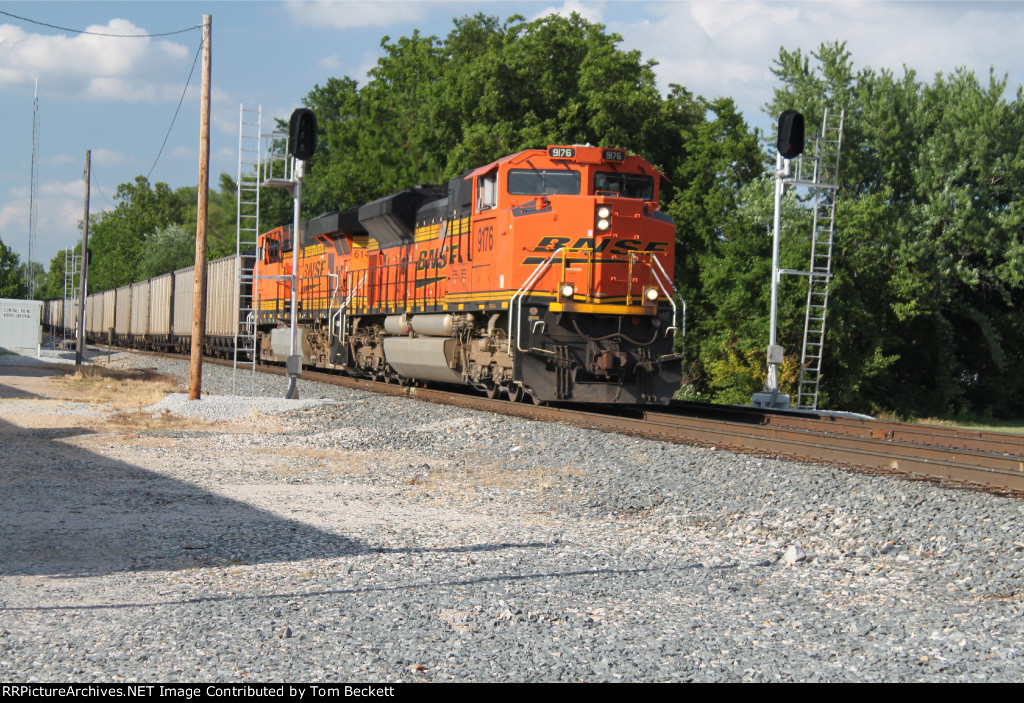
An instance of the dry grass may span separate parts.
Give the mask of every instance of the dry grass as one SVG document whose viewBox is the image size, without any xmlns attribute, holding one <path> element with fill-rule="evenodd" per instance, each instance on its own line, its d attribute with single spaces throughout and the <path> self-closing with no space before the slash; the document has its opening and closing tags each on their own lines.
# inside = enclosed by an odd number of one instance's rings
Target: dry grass
<svg viewBox="0 0 1024 703">
<path fill-rule="evenodd" d="M 196 418 L 185 418 L 174 415 L 167 411 L 157 413 L 142 410 L 158 402 L 169 394 L 182 391 L 172 377 L 149 370 L 121 370 L 92 365 L 79 368 L 63 376 L 53 378 L 59 399 L 85 403 L 111 409 L 112 413 L 99 420 L 99 425 L 104 428 L 125 433 L 131 433 L 154 430 L 202 430 L 214 427 L 215 423 Z"/>
<path fill-rule="evenodd" d="M 204 430 L 214 428 L 220 429 L 220 425 L 200 418 L 191 418 L 174 415 L 166 410 L 156 413 L 139 409 L 133 410 L 119 410 L 104 418 L 102 424 L 109 429 L 130 433 L 158 430 Z"/>
<path fill-rule="evenodd" d="M 991 421 L 990 423 L 982 423 L 964 422 L 944 420 L 932 418 L 916 419 L 917 424 L 969 429 L 971 430 L 1019 434 L 1024 434 L 1024 420 Z"/>
<path fill-rule="evenodd" d="M 162 399 L 167 395 L 181 390 L 173 378 L 147 370 L 129 371 L 113 369 L 97 366 L 86 366 L 55 380 L 61 389 L 61 399 L 106 405 L 115 410 L 141 409 L 154 404 Z"/>
</svg>

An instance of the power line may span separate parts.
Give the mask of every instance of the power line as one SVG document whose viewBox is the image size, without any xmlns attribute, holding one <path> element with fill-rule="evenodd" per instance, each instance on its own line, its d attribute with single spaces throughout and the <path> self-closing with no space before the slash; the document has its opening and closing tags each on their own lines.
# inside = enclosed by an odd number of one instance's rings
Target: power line
<svg viewBox="0 0 1024 703">
<path fill-rule="evenodd" d="M 107 203 L 112 209 L 117 207 L 110 201 L 102 190 L 97 176 L 95 171 L 95 167 L 93 165 L 90 170 L 90 178 L 91 182 L 95 185 L 100 194 Z"/>
<path fill-rule="evenodd" d="M 197 25 L 183 29 L 169 32 L 144 34 L 132 34 L 128 35 L 124 34 L 102 33 L 63 27 L 19 16 L 12 13 L 0 10 L 0 14 L 33 24 L 59 30 L 81 34 L 99 36 L 121 38 L 145 38 L 169 36 L 187 32 L 202 28 L 202 25 Z"/>
<path fill-rule="evenodd" d="M 198 29 L 202 29 L 204 25 L 196 25 L 184 29 L 168 32 L 130 35 L 94 32 L 59 26 L 16 15 L 6 11 L 0 10 L 0 15 L 8 16 L 26 22 L 58 30 L 88 35 L 121 38 L 140 38 L 169 36 L 183 33 Z M 187 81 L 176 109 L 155 160 L 147 176 L 148 181 L 161 156 L 179 112 L 195 69 L 196 64 L 203 47 L 203 42 L 201 41 L 194 58 Z M 105 201 L 113 207 L 113 205 L 96 182 L 97 188 Z"/>
<path fill-rule="evenodd" d="M 149 179 L 158 162 L 179 112 L 201 51 L 203 47 L 203 42 L 201 41 L 196 53 L 193 64 L 188 77 L 186 84 L 171 122 L 162 144 L 152 167 L 147 175 L 147 180 Z"/>
</svg>

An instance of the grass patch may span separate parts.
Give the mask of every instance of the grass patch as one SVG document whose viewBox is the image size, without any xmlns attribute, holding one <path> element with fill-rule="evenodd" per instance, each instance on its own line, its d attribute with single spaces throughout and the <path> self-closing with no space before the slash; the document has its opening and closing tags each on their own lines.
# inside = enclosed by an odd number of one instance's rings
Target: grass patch
<svg viewBox="0 0 1024 703">
<path fill-rule="evenodd" d="M 199 418 L 180 417 L 172 414 L 166 410 L 157 413 L 136 409 L 134 410 L 121 410 L 113 413 L 104 419 L 103 424 L 108 428 L 124 433 L 134 433 L 158 430 L 168 431 L 173 430 L 204 430 L 220 426 L 215 423 Z"/>
<path fill-rule="evenodd" d="M 136 370 L 132 371 L 113 369 L 97 366 L 82 367 L 55 380 L 61 388 L 61 399 L 107 405 L 113 409 L 123 411 L 133 409 L 140 410 L 161 400 L 168 394 L 181 391 L 173 377 L 156 373 L 150 370 Z"/>
<path fill-rule="evenodd" d="M 1014 420 L 993 420 L 983 423 L 979 423 L 945 420 L 929 418 L 914 420 L 917 424 L 938 426 L 954 428 L 960 428 L 981 431 L 998 432 L 1016 434 L 1024 434 L 1024 420 L 1020 419 Z"/>
</svg>

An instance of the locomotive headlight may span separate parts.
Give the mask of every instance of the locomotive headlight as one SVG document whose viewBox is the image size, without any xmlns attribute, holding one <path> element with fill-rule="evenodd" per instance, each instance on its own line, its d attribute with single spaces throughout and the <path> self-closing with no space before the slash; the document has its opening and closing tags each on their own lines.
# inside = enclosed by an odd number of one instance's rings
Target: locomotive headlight
<svg viewBox="0 0 1024 703">
<path fill-rule="evenodd" d="M 659 295 L 658 288 L 651 286 L 653 287 L 647 287 L 644 293 L 644 298 L 647 303 L 653 303 L 658 300 Z"/>
<path fill-rule="evenodd" d="M 602 205 L 596 209 L 596 218 L 595 227 L 600 232 L 607 232 L 610 228 L 611 209 L 608 206 Z"/>
<path fill-rule="evenodd" d="M 610 218 L 611 212 L 610 208 L 606 206 L 602 206 L 597 209 L 597 217 L 601 219 L 606 219 Z"/>
<path fill-rule="evenodd" d="M 574 296 L 574 288 L 573 284 L 569 283 L 562 283 L 559 290 L 561 298 L 570 299 Z"/>
</svg>

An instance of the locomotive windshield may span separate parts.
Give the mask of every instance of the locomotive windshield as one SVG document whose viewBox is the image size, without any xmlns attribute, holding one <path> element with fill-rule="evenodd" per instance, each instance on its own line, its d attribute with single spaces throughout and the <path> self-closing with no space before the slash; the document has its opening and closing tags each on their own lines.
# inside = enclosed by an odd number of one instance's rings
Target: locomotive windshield
<svg viewBox="0 0 1024 703">
<path fill-rule="evenodd" d="M 595 193 L 610 193 L 629 198 L 636 198 L 648 201 L 653 200 L 654 185 L 652 176 L 609 172 L 599 172 L 595 174 L 594 185 Z"/>
<path fill-rule="evenodd" d="M 508 193 L 518 195 L 546 195 L 561 194 L 578 195 L 580 191 L 580 173 L 576 171 L 554 170 L 510 170 L 508 176 Z"/>
</svg>

